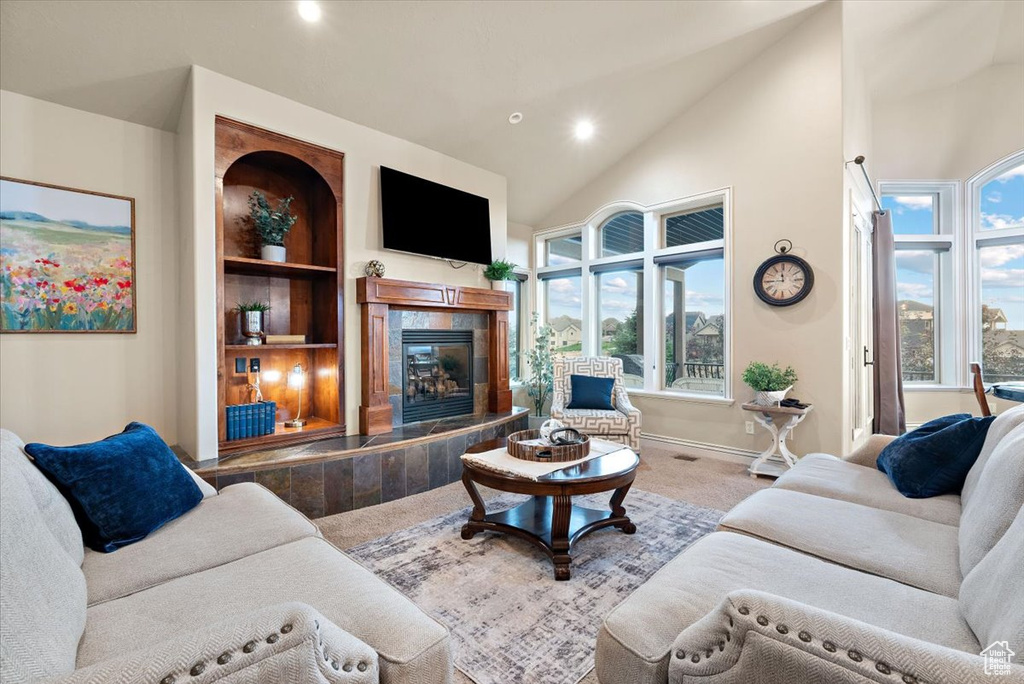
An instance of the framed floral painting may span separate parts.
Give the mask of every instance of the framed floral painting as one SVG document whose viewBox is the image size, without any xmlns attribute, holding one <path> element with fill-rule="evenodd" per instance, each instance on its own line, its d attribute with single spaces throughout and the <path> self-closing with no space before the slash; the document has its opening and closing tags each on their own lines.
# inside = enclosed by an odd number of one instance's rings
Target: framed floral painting
<svg viewBox="0 0 1024 684">
<path fill-rule="evenodd" d="M 9 178 L 0 177 L 0 333 L 135 333 L 137 326 L 135 286 L 134 199 L 130 198 Z"/>
</svg>

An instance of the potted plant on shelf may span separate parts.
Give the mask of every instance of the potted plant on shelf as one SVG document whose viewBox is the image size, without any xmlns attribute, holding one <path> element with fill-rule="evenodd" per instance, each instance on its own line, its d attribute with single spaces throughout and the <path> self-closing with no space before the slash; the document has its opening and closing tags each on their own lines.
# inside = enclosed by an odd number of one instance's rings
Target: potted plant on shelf
<svg viewBox="0 0 1024 684">
<path fill-rule="evenodd" d="M 533 401 L 535 407 L 536 415 L 529 417 L 529 428 L 538 429 L 545 419 L 543 410 L 553 390 L 553 365 L 551 351 L 551 341 L 553 334 L 553 329 L 548 325 L 538 326 L 539 318 L 538 314 L 534 313 L 531 318 L 531 325 L 536 330 L 536 334 L 533 348 L 527 352 L 527 362 L 531 371 L 531 376 L 528 382 L 528 394 Z"/>
<path fill-rule="evenodd" d="M 264 194 L 258 190 L 254 190 L 248 200 L 251 220 L 261 239 L 261 257 L 265 260 L 279 262 L 286 262 L 286 251 L 284 245 L 284 238 L 295 222 L 297 217 L 290 210 L 290 205 L 294 198 L 292 196 L 279 200 L 276 207 L 272 207 Z"/>
<path fill-rule="evenodd" d="M 744 371 L 742 377 L 743 381 L 755 391 L 754 403 L 763 406 L 776 406 L 781 402 L 797 380 L 797 373 L 790 365 L 783 369 L 776 363 L 769 365 L 765 363 L 755 361 L 750 363 Z"/>
<path fill-rule="evenodd" d="M 246 344 L 256 346 L 262 344 L 265 336 L 264 329 L 264 316 L 271 308 L 269 303 L 257 301 L 238 303 L 235 310 L 241 315 L 241 331 L 246 340 Z"/>
<path fill-rule="evenodd" d="M 484 276 L 492 283 L 492 289 L 499 290 L 506 290 L 505 283 L 516 280 L 515 268 L 518 266 L 515 263 L 504 260 L 496 260 L 486 267 L 484 271 Z"/>
</svg>

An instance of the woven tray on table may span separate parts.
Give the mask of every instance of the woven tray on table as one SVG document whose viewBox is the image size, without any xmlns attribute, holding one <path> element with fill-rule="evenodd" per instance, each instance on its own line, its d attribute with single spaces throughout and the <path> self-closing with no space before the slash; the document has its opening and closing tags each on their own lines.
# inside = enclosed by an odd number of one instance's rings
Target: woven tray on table
<svg viewBox="0 0 1024 684">
<path fill-rule="evenodd" d="M 540 430 L 524 430 L 510 434 L 507 439 L 507 450 L 510 455 L 521 460 L 540 462 L 566 462 L 582 459 L 589 455 L 590 449 L 590 437 L 583 434 L 583 441 L 578 444 L 568 445 L 532 444 L 527 442 L 540 439 Z"/>
</svg>

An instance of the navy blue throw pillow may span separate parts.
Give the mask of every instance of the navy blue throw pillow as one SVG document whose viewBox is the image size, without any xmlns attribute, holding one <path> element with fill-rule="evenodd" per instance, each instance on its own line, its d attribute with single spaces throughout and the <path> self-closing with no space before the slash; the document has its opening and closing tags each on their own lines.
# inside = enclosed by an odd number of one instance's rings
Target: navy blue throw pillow
<svg viewBox="0 0 1024 684">
<path fill-rule="evenodd" d="M 94 443 L 65 447 L 55 447 L 37 443 L 27 444 L 25 449 L 37 466 L 61 491 L 70 503 L 87 544 L 97 551 L 110 552 L 140 540 L 166 523 L 179 517 L 197 505 L 203 498 L 202 492 L 160 436 L 149 426 L 133 421 L 123 432 Z"/>
<path fill-rule="evenodd" d="M 615 410 L 612 401 L 612 396 L 614 384 L 614 378 L 597 377 L 578 375 L 570 375 L 571 387 L 571 400 L 567 408 L 572 409 L 588 409 Z"/>
<path fill-rule="evenodd" d="M 967 475 L 980 453 L 990 424 L 995 417 L 973 418 L 968 414 L 954 414 L 930 421 L 896 439 L 884 448 L 877 460 L 877 468 L 886 474 L 900 493 L 909 498 L 926 498 L 949 493 L 960 493 Z"/>
</svg>

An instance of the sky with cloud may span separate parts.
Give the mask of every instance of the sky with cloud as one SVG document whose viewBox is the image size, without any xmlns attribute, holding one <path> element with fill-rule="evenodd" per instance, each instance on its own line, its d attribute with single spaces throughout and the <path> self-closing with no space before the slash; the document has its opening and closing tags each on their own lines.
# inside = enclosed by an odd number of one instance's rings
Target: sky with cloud
<svg viewBox="0 0 1024 684">
<path fill-rule="evenodd" d="M 1024 242 L 1015 244 L 984 247 L 978 253 L 983 303 L 1003 310 L 1007 317 L 1009 329 L 1024 329 Z M 1024 165 L 1020 165 L 994 179 L 980 189 L 980 226 L 982 231 L 1024 226 Z M 934 295 L 935 254 L 924 251 L 898 251 L 897 256 L 898 299 L 911 299 L 933 306 Z M 896 234 L 930 234 L 934 232 L 935 216 L 932 195 L 885 195 L 882 200 L 883 208 L 893 211 L 893 227 Z"/>
</svg>

